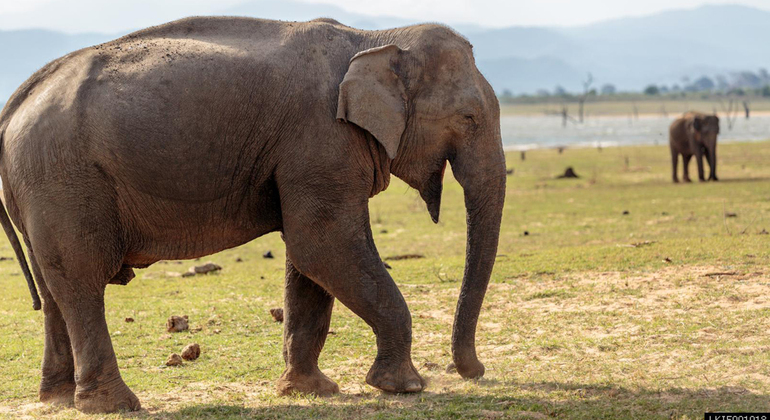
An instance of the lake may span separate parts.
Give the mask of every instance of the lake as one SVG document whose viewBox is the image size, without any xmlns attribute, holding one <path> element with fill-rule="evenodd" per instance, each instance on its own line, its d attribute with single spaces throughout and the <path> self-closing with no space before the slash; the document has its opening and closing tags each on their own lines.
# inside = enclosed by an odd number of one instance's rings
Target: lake
<svg viewBox="0 0 770 420">
<path fill-rule="evenodd" d="M 542 116 L 501 116 L 501 127 L 504 146 L 509 150 L 520 150 L 566 146 L 571 147 L 609 147 L 614 146 L 668 144 L 668 127 L 676 117 L 672 116 L 668 118 L 662 116 L 642 115 L 636 119 L 618 116 L 590 117 L 581 124 L 570 122 L 563 128 L 561 116 Z M 719 141 L 757 141 L 770 139 L 770 115 L 754 115 L 748 120 L 741 116 L 735 120 L 733 128 L 729 129 L 725 117 L 720 120 L 721 130 Z"/>
</svg>

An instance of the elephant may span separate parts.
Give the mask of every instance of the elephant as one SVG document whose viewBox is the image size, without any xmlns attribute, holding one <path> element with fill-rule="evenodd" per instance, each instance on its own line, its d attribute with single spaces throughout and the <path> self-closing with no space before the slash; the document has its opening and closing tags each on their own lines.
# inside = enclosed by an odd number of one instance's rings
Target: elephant
<svg viewBox="0 0 770 420">
<path fill-rule="evenodd" d="M 688 112 L 673 122 L 670 126 L 669 132 L 670 147 L 672 163 L 672 176 L 674 184 L 679 182 L 677 175 L 678 156 L 682 154 L 683 166 L 683 182 L 691 182 L 689 175 L 689 160 L 695 154 L 698 171 L 699 181 L 705 181 L 703 162 L 704 154 L 710 167 L 709 180 L 718 181 L 716 173 L 716 144 L 719 131 L 719 118 L 715 115 L 707 115 L 697 112 Z"/>
<path fill-rule="evenodd" d="M 43 296 L 45 344 L 39 395 L 40 401 L 69 404 L 85 413 L 140 409 L 140 402 L 121 377 L 105 317 L 104 291 L 108 284 L 127 284 L 135 271 L 162 260 L 194 259 L 237 246 L 270 232 L 280 232 L 286 247 L 283 353 L 286 367 L 276 385 L 279 395 L 296 392 L 323 395 L 339 392 L 337 384 L 320 371 L 317 361 L 327 335 L 334 301 L 338 300 L 374 329 L 377 353 L 365 382 L 388 393 L 419 392 L 427 385 L 411 361 L 411 317 L 407 304 L 383 263 L 373 242 L 367 201 L 388 187 L 391 173 L 419 192 L 434 223 L 438 223 L 444 173 L 448 162 L 464 193 L 467 227 L 465 266 L 451 337 L 452 358 L 462 378 L 479 378 L 486 372 L 475 351 L 476 325 L 496 256 L 506 189 L 506 168 L 501 136 L 499 103 L 492 88 L 475 65 L 471 43 L 450 28 L 436 23 L 373 31 L 358 30 L 329 19 L 295 22 L 229 17 L 192 17 L 141 30 L 109 42 L 73 52 L 44 66 L 18 88 L 0 114 L 0 166 L 5 202 L 0 219 L 24 271 L 33 298 Z M 13 221 L 28 252 L 28 266 Z"/>
</svg>

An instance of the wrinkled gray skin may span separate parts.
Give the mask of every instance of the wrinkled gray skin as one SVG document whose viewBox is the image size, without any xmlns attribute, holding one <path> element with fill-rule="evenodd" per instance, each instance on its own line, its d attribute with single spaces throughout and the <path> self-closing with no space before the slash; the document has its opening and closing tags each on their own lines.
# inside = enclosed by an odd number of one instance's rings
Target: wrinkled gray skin
<svg viewBox="0 0 770 420">
<path fill-rule="evenodd" d="M 282 231 L 287 251 L 284 353 L 287 368 L 278 382 L 278 392 L 337 393 L 338 387 L 318 369 L 317 360 L 324 343 L 335 297 L 366 321 L 376 333 L 378 353 L 366 381 L 389 392 L 417 392 L 426 385 L 411 361 L 411 318 L 406 303 L 380 259 L 370 229 L 367 200 L 387 187 L 391 172 L 420 192 L 434 221 L 438 221 L 443 173 L 447 160 L 465 193 L 468 228 L 466 267 L 453 330 L 452 351 L 459 373 L 466 378 L 481 377 L 485 370 L 475 355 L 475 327 L 496 254 L 505 190 L 505 165 L 499 128 L 499 108 L 494 92 L 475 66 L 470 44 L 451 30 L 437 25 L 421 25 L 384 31 L 361 31 L 324 19 L 299 24 L 246 18 L 189 18 L 141 31 L 111 42 L 72 53 L 45 66 L 19 88 L 0 115 L 2 142 L 0 167 L 8 211 L 28 247 L 32 267 L 44 301 L 46 336 L 40 399 L 73 404 L 84 412 L 104 412 L 139 408 L 141 404 L 121 379 L 104 316 L 104 290 L 108 283 L 127 283 L 136 267 L 145 267 L 160 260 L 196 258 L 236 246 L 272 231 Z"/>
<path fill-rule="evenodd" d="M 670 129 L 670 147 L 672 162 L 672 178 L 675 183 L 679 182 L 677 175 L 678 156 L 682 155 L 683 165 L 683 182 L 691 182 L 689 175 L 689 164 L 691 157 L 695 156 L 698 169 L 698 176 L 700 181 L 705 181 L 703 161 L 703 157 L 705 156 L 710 168 L 709 180 L 718 181 L 716 173 L 716 145 L 719 132 L 719 118 L 715 115 L 707 115 L 696 112 L 688 112 L 671 124 Z"/>
</svg>

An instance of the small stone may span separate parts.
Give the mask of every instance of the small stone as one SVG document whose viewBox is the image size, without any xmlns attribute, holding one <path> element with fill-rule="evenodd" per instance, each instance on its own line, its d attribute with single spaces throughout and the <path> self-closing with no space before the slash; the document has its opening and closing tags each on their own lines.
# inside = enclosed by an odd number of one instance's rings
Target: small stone
<svg viewBox="0 0 770 420">
<path fill-rule="evenodd" d="M 167 332 L 180 332 L 188 330 L 189 326 L 188 321 L 188 316 L 186 315 L 182 317 L 178 316 L 171 316 L 167 321 Z"/>
<path fill-rule="evenodd" d="M 528 231 L 524 231 L 523 234 L 525 236 L 529 236 L 529 232 Z"/>
<path fill-rule="evenodd" d="M 135 322 L 134 318 L 128 317 L 124 319 L 126 323 L 131 323 Z"/>
<path fill-rule="evenodd" d="M 421 369 L 426 369 L 432 371 L 437 371 L 441 369 L 440 365 L 436 363 L 432 362 L 426 362 L 422 365 Z"/>
<path fill-rule="evenodd" d="M 179 354 L 173 353 L 168 358 L 166 362 L 166 366 L 179 366 L 183 364 L 183 362 L 182 358 Z"/>
<path fill-rule="evenodd" d="M 184 360 L 191 361 L 195 360 L 199 357 L 201 352 L 199 344 L 194 343 L 186 346 L 182 351 L 181 356 Z"/>
<path fill-rule="evenodd" d="M 262 254 L 263 258 L 268 259 L 273 259 L 274 257 L 271 251 L 269 250 Z"/>
<path fill-rule="evenodd" d="M 672 262 L 671 258 L 667 257 L 665 257 L 663 261 L 667 263 L 671 263 Z"/>
<path fill-rule="evenodd" d="M 217 334 L 221 333 L 221 329 L 214 329 L 212 332 L 215 334 Z"/>
<path fill-rule="evenodd" d="M 235 262 L 243 262 L 243 259 L 241 257 L 237 257 L 235 260 Z"/>
<path fill-rule="evenodd" d="M 725 217 L 730 218 L 736 218 L 738 216 L 737 213 L 731 212 L 726 212 L 725 215 Z"/>
<path fill-rule="evenodd" d="M 284 313 L 282 308 L 273 308 L 269 310 L 269 311 L 271 315 L 275 321 L 280 323 L 284 321 Z"/>
<path fill-rule="evenodd" d="M 197 274 L 193 271 L 189 271 L 187 272 L 183 273 L 182 272 L 181 277 L 191 277 L 196 275 Z"/>
<path fill-rule="evenodd" d="M 388 230 L 387 229 L 384 229 L 380 230 L 380 233 L 383 234 L 387 234 L 388 232 Z"/>
<path fill-rule="evenodd" d="M 211 272 L 221 271 L 222 267 L 212 262 L 208 262 L 202 265 L 192 267 L 189 271 L 195 274 L 207 274 Z"/>
<path fill-rule="evenodd" d="M 621 213 L 624 215 L 628 215 L 631 213 L 627 210 L 625 210 Z"/>
</svg>

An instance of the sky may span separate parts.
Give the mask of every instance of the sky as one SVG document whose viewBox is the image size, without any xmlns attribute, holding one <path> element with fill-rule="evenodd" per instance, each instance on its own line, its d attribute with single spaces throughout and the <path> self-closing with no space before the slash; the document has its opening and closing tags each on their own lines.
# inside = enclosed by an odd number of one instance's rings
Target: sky
<svg viewBox="0 0 770 420">
<path fill-rule="evenodd" d="M 452 24 L 460 23 L 491 27 L 498 27 L 518 25 L 527 26 L 576 26 L 614 18 L 647 15 L 666 10 L 694 8 L 706 4 L 740 4 L 770 11 L 770 0 L 542 0 L 376 0 L 296 0 L 301 2 L 333 4 L 347 11 L 370 16 L 384 15 L 422 21 L 437 21 Z M 40 28 L 64 31 L 69 33 L 88 32 L 106 32 L 111 33 L 140 28 L 186 16 L 212 14 L 243 2 L 272 0 L 0 0 L 0 30 Z"/>
</svg>

